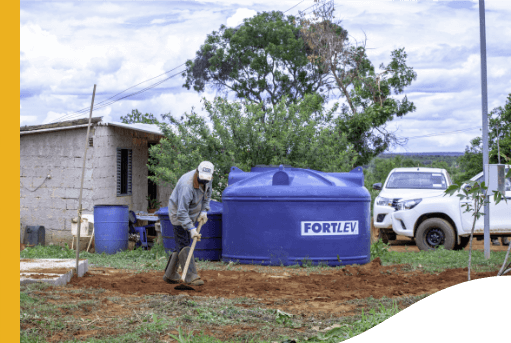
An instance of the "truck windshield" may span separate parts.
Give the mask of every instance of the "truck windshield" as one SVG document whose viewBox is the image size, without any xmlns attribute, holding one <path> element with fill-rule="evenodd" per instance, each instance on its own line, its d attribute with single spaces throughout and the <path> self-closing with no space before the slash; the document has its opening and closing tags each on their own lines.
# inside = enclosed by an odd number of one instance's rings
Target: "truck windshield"
<svg viewBox="0 0 511 343">
<path fill-rule="evenodd" d="M 447 185 L 446 180 L 443 174 L 439 173 L 415 172 L 395 172 L 390 175 L 387 183 L 386 188 L 394 188 L 417 189 L 446 189 Z"/>
</svg>

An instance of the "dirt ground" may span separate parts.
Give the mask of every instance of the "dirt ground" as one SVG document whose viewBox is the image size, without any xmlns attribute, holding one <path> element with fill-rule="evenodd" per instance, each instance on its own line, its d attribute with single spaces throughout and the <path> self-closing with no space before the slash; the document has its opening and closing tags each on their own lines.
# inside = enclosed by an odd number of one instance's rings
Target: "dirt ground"
<svg viewBox="0 0 511 343">
<path fill-rule="evenodd" d="M 397 235 L 396 240 L 389 241 L 390 247 L 389 251 L 397 251 L 402 252 L 406 251 L 411 252 L 418 252 L 419 250 L 415 243 L 411 238 L 399 235 Z M 484 240 L 479 241 L 474 238 L 473 243 L 473 250 L 484 250 Z M 490 244 L 490 251 L 506 251 L 508 247 L 503 245 L 497 246 Z M 467 246 L 464 250 L 468 251 L 469 247 Z"/>
<path fill-rule="evenodd" d="M 308 274 L 303 269 L 278 272 L 279 267 L 272 267 L 273 273 L 262 273 L 250 270 L 248 266 L 246 271 L 210 270 L 201 271 L 201 277 L 206 283 L 192 291 L 177 290 L 162 280 L 162 271 L 138 273 L 106 268 L 92 268 L 81 278 L 73 277 L 68 287 L 81 288 L 100 288 L 124 295 L 138 295 L 159 294 L 174 295 L 187 294 L 191 296 L 229 298 L 247 297 L 269 306 L 277 304 L 279 309 L 295 314 L 314 312 L 334 313 L 338 314 L 350 312 L 355 306 L 346 305 L 346 301 L 370 297 L 375 298 L 409 296 L 434 293 L 440 290 L 467 281 L 467 268 L 450 270 L 435 275 L 416 270 L 411 272 L 408 267 L 403 265 L 393 266 L 382 266 L 379 258 L 364 266 L 347 266 L 342 269 L 328 270 L 321 274 Z M 496 272 L 476 273 L 475 278 L 494 276 Z"/>
<path fill-rule="evenodd" d="M 68 285 L 59 287 L 50 286 L 40 291 L 26 293 L 41 300 L 57 309 L 45 316 L 49 322 L 44 330 L 40 319 L 25 318 L 20 321 L 20 330 L 35 330 L 50 343 L 72 339 L 83 341 L 95 338 L 106 338 L 122 335 L 148 323 L 156 323 L 155 317 L 174 321 L 174 326 L 163 328 L 161 334 L 157 333 L 143 337 L 143 341 L 170 341 L 167 333 L 177 335 L 176 327 L 180 326 L 186 332 L 197 330 L 222 340 L 257 341 L 261 339 L 275 341 L 282 337 L 310 338 L 329 326 L 360 317 L 361 311 L 377 308 L 381 302 L 389 308 L 394 300 L 399 309 L 404 309 L 423 297 L 467 280 L 467 268 L 452 269 L 436 274 L 429 273 L 406 265 L 382 266 L 379 257 L 366 265 L 315 269 L 237 265 L 235 270 L 229 270 L 229 266 L 224 265 L 216 270 L 201 270 L 200 274 L 205 284 L 192 290 L 176 290 L 174 286 L 162 281 L 163 271 L 141 272 L 101 267 L 89 267 L 89 271 L 82 277 L 73 277 Z M 391 242 L 390 251 L 418 251 L 413 240 L 398 235 L 397 240 Z M 292 325 L 275 324 L 275 310 L 284 311 L 293 315 Z M 473 272 L 472 279 L 495 276 L 494 272 Z M 483 250 L 483 241 L 475 241 L 474 249 Z M 506 246 L 492 247 L 492 251 L 507 250 Z M 22 311 L 31 311 L 29 306 Z"/>
</svg>

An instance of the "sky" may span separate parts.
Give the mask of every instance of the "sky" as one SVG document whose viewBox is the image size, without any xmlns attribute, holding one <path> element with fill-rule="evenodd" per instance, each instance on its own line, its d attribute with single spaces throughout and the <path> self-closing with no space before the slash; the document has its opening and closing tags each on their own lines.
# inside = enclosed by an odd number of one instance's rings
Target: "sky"
<svg viewBox="0 0 511 343">
<path fill-rule="evenodd" d="M 213 99 L 217 94 L 210 90 L 200 94 L 182 87 L 184 80 L 179 74 L 185 61 L 193 58 L 208 34 L 224 25 L 234 27 L 260 12 L 276 10 L 295 16 L 314 5 L 314 0 L 270 1 L 205 1 L 20 1 L 20 125 L 34 125 L 62 120 L 88 117 L 93 88 L 97 84 L 94 115 L 109 121 L 118 121 L 134 109 L 158 116 L 164 113 L 180 116 L 194 107 L 202 115 L 201 98 Z M 399 137 L 409 139 L 405 146 L 391 148 L 391 152 L 463 152 L 471 139 L 481 135 L 482 119 L 479 9 L 478 1 L 356 1 L 336 0 L 336 15 L 353 40 L 362 41 L 367 36 L 368 57 L 376 68 L 382 63 L 388 64 L 392 50 L 404 47 L 408 55 L 407 65 L 414 68 L 417 78 L 397 99 L 405 95 L 416 105 L 417 110 L 391 122 L 387 127 Z M 497 1 L 485 0 L 488 89 L 488 109 L 503 106 L 511 90 L 511 0 Z M 178 74 L 142 93 L 108 104 L 113 100 L 144 89 L 174 74 Z"/>
</svg>

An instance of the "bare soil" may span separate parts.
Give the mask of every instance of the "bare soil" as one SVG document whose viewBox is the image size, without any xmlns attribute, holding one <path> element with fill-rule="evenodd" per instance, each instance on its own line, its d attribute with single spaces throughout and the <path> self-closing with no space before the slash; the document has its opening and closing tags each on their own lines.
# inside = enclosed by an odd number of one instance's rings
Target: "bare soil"
<svg viewBox="0 0 511 343">
<path fill-rule="evenodd" d="M 396 240 L 389 241 L 390 247 L 389 251 L 408 252 L 420 252 L 415 242 L 411 238 L 399 235 L 397 235 Z M 479 241 L 474 238 L 473 241 L 473 245 L 472 250 L 484 250 L 484 240 Z M 507 251 L 508 246 L 501 245 L 499 246 L 495 246 L 490 243 L 490 251 Z M 469 245 L 464 250 L 469 252 Z"/>
<path fill-rule="evenodd" d="M 261 273 L 254 271 L 205 270 L 199 273 L 206 284 L 202 286 L 196 286 L 194 290 L 176 290 L 175 286 L 162 281 L 163 271 L 156 271 L 139 273 L 101 268 L 92 268 L 81 279 L 74 276 L 68 286 L 76 288 L 100 288 L 117 293 L 121 296 L 159 294 L 173 295 L 187 294 L 191 296 L 227 298 L 248 297 L 268 306 L 277 304 L 280 308 L 295 314 L 315 312 L 334 313 L 344 313 L 352 311 L 352 307 L 346 304 L 346 301 L 371 297 L 375 298 L 409 296 L 434 293 L 440 290 L 463 282 L 467 280 L 467 268 L 450 270 L 437 274 L 424 273 L 420 270 L 410 271 L 406 265 L 382 266 L 379 258 L 364 266 L 346 266 L 345 268 L 328 270 L 321 274 L 304 275 L 304 271 L 275 273 Z M 496 272 L 482 272 L 475 275 L 474 279 L 485 277 L 494 276 Z"/>
</svg>

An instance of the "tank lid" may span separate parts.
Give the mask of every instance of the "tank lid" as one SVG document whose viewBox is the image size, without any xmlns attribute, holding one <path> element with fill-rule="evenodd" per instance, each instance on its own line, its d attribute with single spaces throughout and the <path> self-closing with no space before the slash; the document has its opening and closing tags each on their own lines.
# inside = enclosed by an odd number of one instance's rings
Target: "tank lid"
<svg viewBox="0 0 511 343">
<path fill-rule="evenodd" d="M 222 214 L 223 210 L 223 204 L 214 200 L 211 200 L 210 205 L 210 209 L 207 213 L 211 215 L 218 214 Z M 167 216 L 169 215 L 168 211 L 168 207 L 162 207 L 157 211 L 155 213 L 156 215 L 161 216 Z"/>
<path fill-rule="evenodd" d="M 370 200 L 370 194 L 364 186 L 364 176 L 361 168 L 359 166 L 348 173 L 327 173 L 308 169 L 292 168 L 286 168 L 282 165 L 277 168 L 272 168 L 271 170 L 246 173 L 237 168 L 232 168 L 229 177 L 229 186 L 223 191 L 223 198 L 236 197 L 256 197 L 264 199 L 277 198 L 328 198 L 357 199 Z"/>
</svg>

